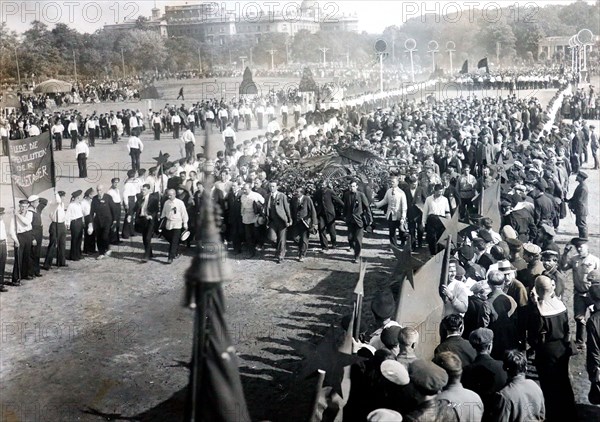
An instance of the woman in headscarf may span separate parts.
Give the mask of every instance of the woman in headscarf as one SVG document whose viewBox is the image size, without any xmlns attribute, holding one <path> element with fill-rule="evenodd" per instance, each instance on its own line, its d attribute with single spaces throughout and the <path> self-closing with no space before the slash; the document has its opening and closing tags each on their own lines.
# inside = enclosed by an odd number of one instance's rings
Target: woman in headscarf
<svg viewBox="0 0 600 422">
<path fill-rule="evenodd" d="M 531 294 L 528 341 L 535 351 L 535 358 L 534 362 L 539 376 L 540 386 L 543 392 L 547 409 L 546 413 L 548 421 L 563 421 L 569 419 L 576 413 L 574 395 L 569 376 L 569 360 L 572 353 L 570 345 L 569 321 L 567 310 L 564 304 L 555 294 L 555 282 L 547 276 L 538 276 L 535 280 L 535 287 Z"/>
</svg>

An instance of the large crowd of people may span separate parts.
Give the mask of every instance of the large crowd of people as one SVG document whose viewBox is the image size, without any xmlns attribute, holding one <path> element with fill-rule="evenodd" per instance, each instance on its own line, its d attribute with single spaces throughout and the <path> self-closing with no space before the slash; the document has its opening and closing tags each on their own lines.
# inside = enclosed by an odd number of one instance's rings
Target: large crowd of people
<svg viewBox="0 0 600 422">
<path fill-rule="evenodd" d="M 172 263 L 198 240 L 207 199 L 212 197 L 223 244 L 234 254 L 245 254 L 246 259 L 271 259 L 280 264 L 294 254 L 301 263 L 310 251 L 311 236 L 326 260 L 329 250 L 348 246 L 353 263 L 361 260 L 363 240 L 374 226 L 387 226 L 390 245 L 435 256 L 443 247 L 437 244 L 445 229 L 444 221 L 457 213 L 467 226 L 453 242 L 446 286 L 441 291 L 444 303 L 441 343 L 432 362 L 418 359 L 418 332 L 393 321 L 394 300 L 391 291 L 380 292 L 371 307 L 380 328 L 372 335 L 357 339 L 354 350 L 367 360 L 352 368 L 352 391 L 347 405 L 356 420 L 403 420 L 478 421 L 570 420 L 574 414 L 574 398 L 568 373 L 570 355 L 586 345 L 586 322 L 600 307 L 600 260 L 589 252 L 587 173 L 580 168 L 588 161 L 598 170 L 598 129 L 584 119 L 597 117 L 580 111 L 595 97 L 592 89 L 574 89 L 554 116 L 534 97 L 462 97 L 416 101 L 403 96 L 355 100 L 335 109 L 306 112 L 299 104 L 280 104 L 268 98 L 243 101 L 210 100 L 186 106 L 169 105 L 144 115 L 138 109 L 84 116 L 74 111 L 37 115 L 28 113 L 0 127 L 4 146 L 13 138 L 51 131 L 57 151 L 63 149 L 62 138 L 68 138 L 80 164 L 80 177 L 85 178 L 85 162 L 97 139 L 115 143 L 125 136 L 132 164 L 126 179 L 69 193 L 58 191 L 50 203 L 35 195 L 21 200 L 7 230 L 0 219 L 0 284 L 14 286 L 45 274 L 41 271 L 87 257 L 107 259 L 122 240 L 141 235 L 144 251 L 141 263 L 155 259 L 154 249 L 162 236 L 168 243 L 167 263 Z M 386 175 L 374 180 L 359 173 L 333 179 L 317 172 L 301 183 L 289 183 L 290 168 L 300 170 L 310 158 L 330 156 L 349 150 L 371 153 Z M 140 134 L 152 129 L 154 141 L 166 134 L 180 141 L 181 157 L 160 156 L 156 167 L 142 169 L 139 161 L 144 149 Z M 592 383 L 600 383 L 600 354 L 597 324 L 587 325 L 588 372 Z M 499 227 L 481 211 L 478 197 L 498 181 L 502 187 L 498 203 L 501 219 Z M 199 129 L 220 130 L 223 142 L 215 160 L 195 151 Z M 561 223 L 570 211 L 575 215 L 578 234 L 562 252 L 553 240 Z M 571 272 L 574 285 L 575 342 L 571 343 L 565 286 Z M 16 256 L 10 281 L 4 280 L 8 240 L 14 243 Z M 43 257 L 42 212 L 50 214 L 49 245 Z M 528 357 L 534 359 L 540 386 L 525 378 Z M 347 229 L 347 243 L 339 240 L 335 229 L 341 220 Z M 265 135 L 242 137 L 243 131 L 259 128 Z M 216 180 L 210 192 L 204 191 L 209 173 Z M 570 192 L 569 179 L 576 178 L 578 187 Z M 551 120 L 557 123 L 548 130 L 543 127 Z"/>
</svg>

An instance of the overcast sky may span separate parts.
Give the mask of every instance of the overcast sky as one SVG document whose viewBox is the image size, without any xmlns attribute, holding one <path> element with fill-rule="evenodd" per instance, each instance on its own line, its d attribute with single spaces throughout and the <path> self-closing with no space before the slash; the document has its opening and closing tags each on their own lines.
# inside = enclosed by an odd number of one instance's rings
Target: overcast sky
<svg viewBox="0 0 600 422">
<path fill-rule="evenodd" d="M 22 0 L 0 0 L 0 21 L 6 22 L 10 28 L 20 33 L 28 29 L 32 21 L 36 19 L 47 23 L 50 27 L 59 22 L 65 23 L 81 32 L 92 32 L 109 23 L 122 22 L 124 18 L 135 18 L 140 15 L 149 17 L 155 4 L 164 12 L 164 5 L 197 4 L 201 1 L 160 0 L 156 1 L 148 0 L 139 1 L 123 0 L 67 0 L 63 1 L 45 0 L 40 1 Z M 504 1 L 410 1 L 388 0 L 353 1 L 339 1 L 324 0 L 316 2 L 323 18 L 333 19 L 349 12 L 357 12 L 359 20 L 359 29 L 372 33 L 381 33 L 388 25 L 401 25 L 404 20 L 430 13 L 446 14 L 460 12 L 464 19 L 474 13 L 473 9 L 485 10 L 490 19 L 495 19 L 498 8 L 512 5 L 521 18 L 535 19 L 535 9 L 550 4 L 571 4 L 574 0 Z M 300 1 L 252 1 L 248 0 L 234 1 L 217 1 L 221 9 L 238 10 L 242 16 L 251 14 L 258 4 L 264 10 L 286 11 L 286 16 L 294 17 Z M 586 1 L 593 4 L 593 0 Z"/>
</svg>

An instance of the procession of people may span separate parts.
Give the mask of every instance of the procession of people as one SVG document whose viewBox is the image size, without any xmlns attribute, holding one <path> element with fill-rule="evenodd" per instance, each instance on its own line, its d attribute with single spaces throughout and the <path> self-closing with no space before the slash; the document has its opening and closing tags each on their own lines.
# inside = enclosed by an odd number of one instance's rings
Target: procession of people
<svg viewBox="0 0 600 422">
<path fill-rule="evenodd" d="M 312 255 L 326 260 L 333 249 L 349 248 L 348 262 L 359 263 L 363 255 L 363 240 L 384 227 L 389 236 L 377 246 L 383 251 L 393 247 L 433 256 L 443 248 L 439 241 L 455 214 L 466 227 L 452 240 L 447 285 L 440 293 L 445 301 L 440 344 L 432 363 L 419 358 L 416 334 L 394 321 L 387 291 L 380 293 L 371 306 L 375 319 L 382 322 L 378 331 L 355 342 L 355 352 L 367 360 L 353 371 L 352 387 L 364 393 L 359 399 L 353 389 L 347 406 L 354 410 L 347 420 L 490 420 L 570 420 L 575 404 L 568 371 L 570 356 L 587 347 L 589 376 L 594 386 L 600 384 L 600 339 L 594 325 L 585 325 L 600 309 L 600 260 L 589 251 L 587 171 L 581 165 L 598 162 L 598 128 L 571 110 L 588 105 L 591 93 L 575 86 L 562 102 L 570 104 L 551 116 L 536 97 L 461 97 L 417 101 L 401 96 L 353 98 L 337 109 L 306 111 L 297 103 L 267 98 L 203 101 L 191 104 L 171 105 L 143 114 L 137 109 L 84 116 L 74 111 L 28 116 L 23 135 L 31 135 L 34 126 L 53 135 L 55 150 L 63 150 L 63 138 L 69 138 L 79 166 L 79 177 L 86 179 L 86 162 L 97 142 L 116 143 L 125 138 L 132 165 L 123 184 L 114 178 L 109 189 L 100 184 L 71 192 L 57 191 L 50 203 L 35 195 L 21 199 L 7 230 L 0 217 L 0 286 L 19 286 L 23 281 L 45 276 L 52 266 L 63 267 L 82 258 L 111 259 L 131 252 L 114 251 L 116 246 L 140 238 L 143 265 L 159 260 L 171 264 L 197 244 L 208 194 L 215 204 L 215 214 L 224 247 L 240 259 L 300 262 Z M 369 152 L 376 159 L 368 164 L 381 171 L 376 176 L 357 165 L 350 175 L 327 177 L 320 172 L 300 181 L 289 174 L 307 174 L 301 167 L 309 159 L 339 154 L 340 150 Z M 141 167 L 147 129 L 152 129 L 154 141 L 167 132 L 181 144 L 181 158 L 168 157 L 147 170 Z M 215 159 L 196 152 L 198 130 L 221 131 L 222 141 Z M 575 217 L 578 234 L 562 252 L 553 240 L 570 211 Z M 571 272 L 574 285 L 575 340 L 572 344 L 564 289 Z M 496 184 L 500 186 L 497 200 L 498 222 L 484 214 L 482 196 Z M 14 244 L 15 255 L 11 280 L 4 280 L 8 240 Z M 539 378 L 539 385 L 525 379 L 528 358 L 533 359 Z M 205 191 L 208 167 L 216 180 L 210 191 Z M 255 137 L 244 136 L 244 131 L 257 127 L 265 133 Z M 346 228 L 347 243 L 337 236 L 336 225 Z M 47 213 L 51 223 L 44 231 L 40 214 Z M 50 237 L 44 260 L 42 245 L 45 233 Z M 572 81 L 557 82 L 563 91 Z M 574 178 L 579 185 L 572 191 L 569 182 Z M 157 253 L 166 242 L 166 255 Z"/>
</svg>

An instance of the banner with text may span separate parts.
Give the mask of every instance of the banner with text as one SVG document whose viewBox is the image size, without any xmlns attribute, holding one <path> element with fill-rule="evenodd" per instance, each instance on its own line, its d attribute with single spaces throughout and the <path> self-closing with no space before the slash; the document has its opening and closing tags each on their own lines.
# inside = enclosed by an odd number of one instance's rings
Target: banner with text
<svg viewBox="0 0 600 422">
<path fill-rule="evenodd" d="M 45 132 L 38 136 L 28 138 L 9 141 L 9 156 L 11 176 L 13 183 L 14 190 L 13 194 L 17 197 L 27 198 L 31 195 L 40 193 L 55 186 L 54 167 L 51 139 L 49 133 Z"/>
</svg>

